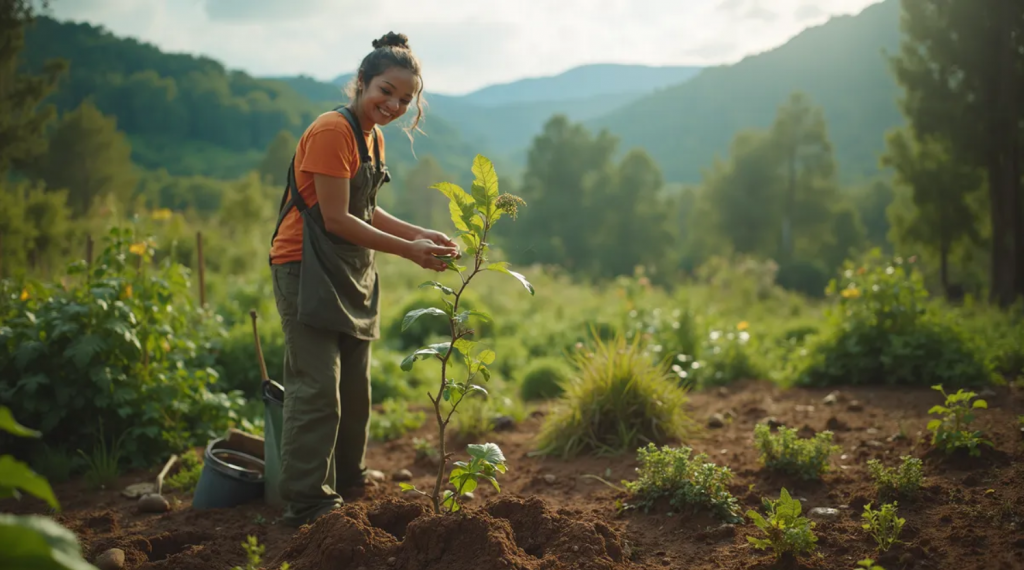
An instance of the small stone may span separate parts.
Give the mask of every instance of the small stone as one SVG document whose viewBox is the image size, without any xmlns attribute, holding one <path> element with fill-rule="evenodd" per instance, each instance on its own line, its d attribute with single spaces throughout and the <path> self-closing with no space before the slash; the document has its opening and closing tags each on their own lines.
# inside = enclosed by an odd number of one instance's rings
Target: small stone
<svg viewBox="0 0 1024 570">
<path fill-rule="evenodd" d="M 579 546 L 577 545 L 573 545 L 572 550 L 574 552 L 579 552 Z"/>
<path fill-rule="evenodd" d="M 544 474 L 543 479 L 546 483 L 550 485 L 555 483 L 557 478 L 554 474 Z"/>
<path fill-rule="evenodd" d="M 148 513 L 155 513 L 166 512 L 170 510 L 170 506 L 167 500 L 162 495 L 154 494 L 142 495 L 138 502 L 138 507 L 141 512 Z"/>
<path fill-rule="evenodd" d="M 713 428 L 722 428 L 725 424 L 725 420 L 721 413 L 715 413 L 710 416 L 707 423 L 708 427 Z"/>
<path fill-rule="evenodd" d="M 995 398 L 998 394 L 990 388 L 985 388 L 980 391 L 977 396 L 979 398 Z"/>
<path fill-rule="evenodd" d="M 796 405 L 795 408 L 796 412 L 812 413 L 815 411 L 815 407 L 812 405 Z"/>
<path fill-rule="evenodd" d="M 833 432 L 841 431 L 845 431 L 849 429 L 848 424 L 834 416 L 832 416 L 827 420 L 826 425 L 826 429 Z"/>
<path fill-rule="evenodd" d="M 386 481 L 386 475 L 381 470 L 368 469 L 365 473 L 364 477 L 368 481 L 378 482 L 382 482 Z"/>
<path fill-rule="evenodd" d="M 861 412 L 864 408 L 862 404 L 859 401 L 855 400 L 850 402 L 847 406 L 847 410 L 853 412 Z"/>
<path fill-rule="evenodd" d="M 462 495 L 462 500 L 467 501 L 471 501 L 475 498 L 473 493 L 471 492 L 467 492 Z"/>
<path fill-rule="evenodd" d="M 822 403 L 830 406 L 836 404 L 839 400 L 840 396 L 840 392 L 834 391 L 829 394 L 823 398 Z"/>
<path fill-rule="evenodd" d="M 387 559 L 387 564 L 390 566 L 394 566 L 397 562 L 397 558 L 395 557 L 391 557 Z"/>
<path fill-rule="evenodd" d="M 826 521 L 838 520 L 840 513 L 839 509 L 832 508 L 817 507 L 812 509 L 808 512 L 808 517 Z"/>
<path fill-rule="evenodd" d="M 493 419 L 493 430 L 498 432 L 510 430 L 514 428 L 516 423 L 514 419 L 508 416 L 501 416 Z"/>
<path fill-rule="evenodd" d="M 404 482 L 409 481 L 413 478 L 413 474 L 407 469 L 400 469 L 392 474 L 392 480 L 398 482 Z"/>
<path fill-rule="evenodd" d="M 872 427 L 866 429 L 866 433 L 869 435 L 877 435 L 880 431 L 876 428 Z"/>
<path fill-rule="evenodd" d="M 882 442 L 875 440 L 869 440 L 864 443 L 864 446 L 867 447 L 877 449 L 883 448 L 886 446 Z"/>
<path fill-rule="evenodd" d="M 118 548 L 112 548 L 99 555 L 95 562 L 95 566 L 100 570 L 120 570 L 124 568 L 125 560 L 125 554 L 123 550 Z"/>
<path fill-rule="evenodd" d="M 129 485 L 120 493 L 125 497 L 131 499 L 136 499 L 148 494 L 154 494 L 156 491 L 156 487 L 154 483 L 146 482 Z"/>
</svg>

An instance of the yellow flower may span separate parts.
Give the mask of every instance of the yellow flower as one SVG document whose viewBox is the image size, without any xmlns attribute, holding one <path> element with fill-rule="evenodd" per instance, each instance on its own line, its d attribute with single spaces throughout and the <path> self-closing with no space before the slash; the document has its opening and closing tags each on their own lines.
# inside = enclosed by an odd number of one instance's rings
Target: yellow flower
<svg viewBox="0 0 1024 570">
<path fill-rule="evenodd" d="M 130 283 L 126 285 L 124 293 L 126 298 L 131 298 L 133 293 L 132 285 Z"/>
<path fill-rule="evenodd" d="M 742 321 L 737 324 L 737 330 L 742 331 L 743 331 L 749 328 L 749 323 L 746 321 Z"/>
<path fill-rule="evenodd" d="M 27 289 L 23 289 L 20 296 L 20 301 L 24 301 L 28 300 L 29 296 L 28 290 Z"/>
<path fill-rule="evenodd" d="M 129 248 L 130 253 L 136 254 L 141 256 L 145 254 L 146 250 L 146 244 L 147 243 L 143 242 L 132 244 Z"/>
<path fill-rule="evenodd" d="M 859 289 L 853 288 L 846 288 L 841 293 L 842 297 L 849 299 L 859 298 L 860 294 Z"/>
<path fill-rule="evenodd" d="M 151 216 L 153 220 L 163 220 L 170 219 L 173 215 L 170 209 L 164 208 L 160 208 L 152 212 Z"/>
</svg>

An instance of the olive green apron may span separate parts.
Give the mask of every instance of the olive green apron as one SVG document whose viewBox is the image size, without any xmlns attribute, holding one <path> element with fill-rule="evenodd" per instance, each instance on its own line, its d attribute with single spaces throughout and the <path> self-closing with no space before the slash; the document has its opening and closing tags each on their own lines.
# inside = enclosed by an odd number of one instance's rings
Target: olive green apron
<svg viewBox="0 0 1024 570">
<path fill-rule="evenodd" d="M 292 206 L 298 209 L 303 220 L 302 259 L 300 266 L 297 321 L 312 327 L 348 334 L 363 340 L 376 340 L 380 335 L 379 314 L 380 291 L 374 251 L 326 231 L 319 202 L 309 208 L 299 193 L 294 174 L 294 155 L 288 173 L 288 186 L 283 197 L 278 220 L 271 243 L 276 236 L 281 223 Z M 374 156 L 371 160 L 361 126 L 348 108 L 339 107 L 334 110 L 341 113 L 351 125 L 360 153 L 360 167 L 349 183 L 349 213 L 371 225 L 376 206 L 377 192 L 384 182 L 391 181 L 387 168 L 380 160 L 381 132 L 374 126 Z"/>
</svg>

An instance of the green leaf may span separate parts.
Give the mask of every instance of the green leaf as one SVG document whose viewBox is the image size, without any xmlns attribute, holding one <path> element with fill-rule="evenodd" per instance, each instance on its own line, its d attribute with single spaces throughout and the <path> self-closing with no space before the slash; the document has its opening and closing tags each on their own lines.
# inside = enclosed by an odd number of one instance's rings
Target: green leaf
<svg viewBox="0 0 1024 570">
<path fill-rule="evenodd" d="M 461 490 L 460 496 L 474 491 L 477 487 L 477 482 L 474 474 L 470 473 L 466 473 L 461 478 L 456 488 Z"/>
<path fill-rule="evenodd" d="M 5 406 L 0 406 L 0 429 L 8 432 L 16 436 L 22 437 L 37 438 L 41 437 L 41 432 L 26 427 L 17 422 L 9 408 Z"/>
<path fill-rule="evenodd" d="M 500 464 L 505 462 L 505 458 L 500 448 L 494 443 L 487 443 L 483 444 L 469 444 L 467 447 L 467 452 L 471 457 L 483 460 L 495 465 Z"/>
<path fill-rule="evenodd" d="M 434 288 L 440 291 L 445 295 L 454 296 L 455 294 L 453 289 L 442 284 L 436 281 L 428 281 L 419 285 L 419 288 Z"/>
<path fill-rule="evenodd" d="M 986 409 L 988 408 L 987 403 L 985 400 L 975 400 L 972 405 L 972 408 L 976 408 Z"/>
<path fill-rule="evenodd" d="M 487 349 L 480 352 L 477 358 L 482 364 L 489 365 L 493 363 L 496 357 L 496 352 L 490 349 Z"/>
<path fill-rule="evenodd" d="M 463 354 L 464 356 L 469 357 L 473 349 L 478 343 L 475 341 L 471 341 L 467 340 L 463 337 L 456 340 L 454 344 L 454 348 Z"/>
<path fill-rule="evenodd" d="M 104 347 L 104 342 L 102 338 L 92 334 L 87 334 L 74 340 L 64 352 L 64 356 L 71 358 L 80 371 L 87 369 L 89 363 L 95 355 L 99 354 Z"/>
<path fill-rule="evenodd" d="M 433 357 L 443 358 L 447 352 L 450 343 L 446 342 L 432 345 L 418 350 L 404 359 L 399 367 L 403 370 L 407 372 L 411 370 L 415 362 Z"/>
<path fill-rule="evenodd" d="M 11 455 L 0 456 L 0 498 L 12 497 L 15 489 L 22 490 L 44 501 L 54 509 L 59 509 L 59 504 L 48 481 L 30 469 L 28 465 L 15 459 Z"/>
<path fill-rule="evenodd" d="M 466 322 L 471 317 L 476 317 L 485 320 L 493 322 L 493 320 L 490 315 L 484 312 L 480 311 L 470 310 L 461 312 L 456 319 L 460 324 Z"/>
<path fill-rule="evenodd" d="M 403 492 L 416 490 L 415 486 L 409 483 L 401 482 L 403 483 L 399 483 L 399 487 Z"/>
<path fill-rule="evenodd" d="M 494 487 L 496 491 L 500 492 L 500 487 L 497 481 L 494 477 L 487 475 L 480 475 L 479 477 L 488 481 L 491 482 L 492 486 Z"/>
<path fill-rule="evenodd" d="M 447 182 L 441 182 L 430 187 L 440 191 L 449 198 L 449 209 L 453 223 L 458 230 L 469 232 L 482 233 L 482 227 L 475 213 L 475 204 L 470 195 L 457 185 Z"/>
<path fill-rule="evenodd" d="M 402 323 L 401 330 L 404 331 L 414 322 L 420 317 L 424 315 L 445 317 L 447 314 L 444 310 L 434 307 L 416 309 L 408 312 L 404 317 Z"/>
<path fill-rule="evenodd" d="M 472 384 L 471 384 L 466 391 L 467 394 L 477 391 L 483 392 L 485 395 L 489 392 L 484 388 L 478 385 Z"/>
<path fill-rule="evenodd" d="M 0 542 L 3 546 L 0 550 L 0 568 L 18 568 L 38 570 L 96 570 L 96 567 L 88 563 L 83 559 L 79 543 L 73 533 L 48 517 L 36 515 L 17 516 L 0 512 Z"/>
<path fill-rule="evenodd" d="M 497 218 L 494 214 L 497 210 L 495 203 L 499 194 L 499 183 L 497 174 L 491 161 L 484 156 L 478 154 L 474 159 L 472 171 L 476 178 L 472 187 L 473 197 L 479 209 L 492 224 Z"/>
<path fill-rule="evenodd" d="M 522 274 L 509 270 L 507 262 L 496 262 L 487 266 L 486 270 L 496 271 L 508 274 L 518 279 L 529 292 L 533 295 L 535 294 L 534 288 L 526 279 Z"/>
<path fill-rule="evenodd" d="M 941 420 L 935 419 L 937 420 L 932 420 L 928 422 L 927 426 L 927 430 L 931 431 L 935 431 L 937 429 L 941 426 L 942 422 Z"/>
</svg>

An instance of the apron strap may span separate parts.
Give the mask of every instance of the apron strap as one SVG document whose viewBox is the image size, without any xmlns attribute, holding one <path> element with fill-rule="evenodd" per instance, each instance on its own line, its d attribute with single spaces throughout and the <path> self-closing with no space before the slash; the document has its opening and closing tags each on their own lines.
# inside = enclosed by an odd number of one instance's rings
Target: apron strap
<svg viewBox="0 0 1024 570">
<path fill-rule="evenodd" d="M 282 196 L 278 219 L 272 236 L 270 241 L 272 245 L 278 234 L 280 226 L 286 215 L 294 205 L 300 213 L 308 209 L 307 204 L 298 192 L 294 171 L 295 154 L 293 156 L 289 165 L 287 186 Z"/>
</svg>

